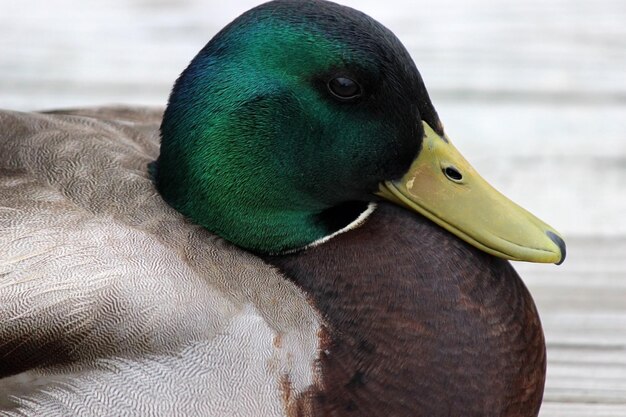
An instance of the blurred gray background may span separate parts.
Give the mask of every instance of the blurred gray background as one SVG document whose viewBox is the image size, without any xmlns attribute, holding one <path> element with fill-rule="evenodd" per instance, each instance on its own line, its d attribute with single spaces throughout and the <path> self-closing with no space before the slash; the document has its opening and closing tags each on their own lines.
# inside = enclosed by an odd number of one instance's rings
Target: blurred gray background
<svg viewBox="0 0 626 417">
<path fill-rule="evenodd" d="M 501 191 L 561 231 L 569 245 L 569 258 L 563 266 L 516 264 L 536 298 L 545 326 L 550 359 L 548 383 L 542 416 L 626 416 L 626 0 L 441 0 L 437 1 L 367 0 L 339 2 L 362 10 L 391 28 L 406 45 L 420 70 L 450 137 L 481 173 Z M 259 1 L 216 2 L 205 0 L 0 0 L 0 108 L 24 111 L 117 103 L 165 105 L 171 84 L 197 51 L 223 26 Z"/>
</svg>

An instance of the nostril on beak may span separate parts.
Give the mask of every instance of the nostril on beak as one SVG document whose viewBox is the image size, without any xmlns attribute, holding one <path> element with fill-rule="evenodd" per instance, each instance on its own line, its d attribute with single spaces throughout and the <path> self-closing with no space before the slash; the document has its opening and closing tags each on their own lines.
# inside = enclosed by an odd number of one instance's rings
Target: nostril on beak
<svg viewBox="0 0 626 417">
<path fill-rule="evenodd" d="M 557 235 L 551 231 L 547 231 L 546 233 L 549 238 L 558 246 L 561 252 L 561 258 L 559 262 L 555 265 L 559 265 L 563 263 L 566 257 L 566 247 L 565 243 L 562 238 Z"/>
<path fill-rule="evenodd" d="M 450 167 L 446 167 L 443 171 L 446 176 L 447 177 L 452 180 L 452 181 L 457 182 L 461 181 L 463 178 L 462 174 L 460 173 L 458 169 L 452 166 L 448 166 Z"/>
</svg>

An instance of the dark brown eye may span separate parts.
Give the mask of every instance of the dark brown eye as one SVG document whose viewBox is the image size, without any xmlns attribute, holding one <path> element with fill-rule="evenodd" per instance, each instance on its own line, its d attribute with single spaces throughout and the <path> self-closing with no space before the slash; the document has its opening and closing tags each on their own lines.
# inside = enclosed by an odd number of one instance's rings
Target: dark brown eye
<svg viewBox="0 0 626 417">
<path fill-rule="evenodd" d="M 358 83 L 351 79 L 346 77 L 338 77 L 331 79 L 328 83 L 328 89 L 333 95 L 341 100 L 350 100 L 359 97 L 361 94 L 361 89 Z"/>
</svg>

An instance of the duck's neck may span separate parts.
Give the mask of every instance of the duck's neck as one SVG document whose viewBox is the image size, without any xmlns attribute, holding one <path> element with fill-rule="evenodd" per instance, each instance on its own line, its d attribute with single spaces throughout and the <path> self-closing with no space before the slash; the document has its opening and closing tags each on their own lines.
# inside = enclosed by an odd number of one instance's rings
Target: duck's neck
<svg viewBox="0 0 626 417">
<path fill-rule="evenodd" d="M 426 220 L 403 209 L 383 203 L 361 227 L 335 237 L 322 245 L 287 256 L 266 257 L 267 261 L 276 266 L 308 294 L 327 323 L 320 356 L 322 381 L 313 391 L 314 407 L 319 415 L 344 416 L 408 416 L 461 415 L 536 416 L 540 407 L 545 371 L 545 350 L 542 329 L 531 297 L 510 264 L 477 251 Z"/>
</svg>

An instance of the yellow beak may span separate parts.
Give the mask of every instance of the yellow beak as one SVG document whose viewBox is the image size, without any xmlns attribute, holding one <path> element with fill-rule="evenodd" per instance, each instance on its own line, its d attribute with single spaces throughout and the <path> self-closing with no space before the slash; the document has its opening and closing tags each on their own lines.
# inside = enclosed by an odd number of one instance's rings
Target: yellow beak
<svg viewBox="0 0 626 417">
<path fill-rule="evenodd" d="M 378 195 L 418 212 L 472 245 L 488 253 L 506 259 L 523 261 L 561 264 L 565 258 L 566 252 L 564 241 L 554 229 L 498 192 L 481 177 L 450 142 L 447 137 L 438 135 L 428 124 L 423 122 L 424 134 L 422 149 L 403 178 L 397 181 L 388 181 L 381 183 Z"/>
</svg>

